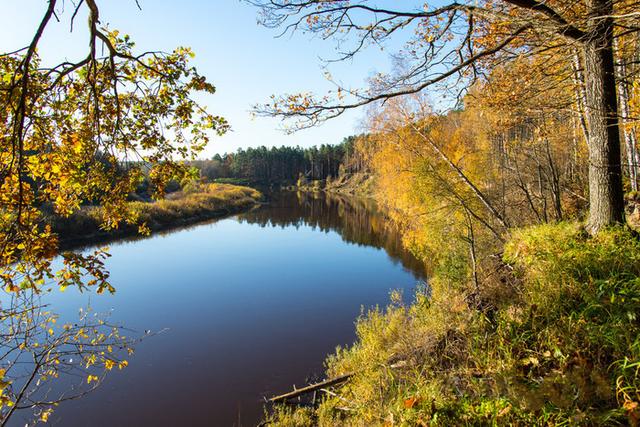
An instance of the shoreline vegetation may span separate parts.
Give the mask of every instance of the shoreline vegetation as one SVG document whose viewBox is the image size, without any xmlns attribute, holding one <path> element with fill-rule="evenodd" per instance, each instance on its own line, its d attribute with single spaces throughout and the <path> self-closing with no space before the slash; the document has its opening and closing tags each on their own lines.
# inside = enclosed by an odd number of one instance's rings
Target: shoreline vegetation
<svg viewBox="0 0 640 427">
<path fill-rule="evenodd" d="M 164 199 L 149 202 L 135 201 L 128 202 L 127 208 L 136 219 L 135 225 L 124 223 L 114 229 L 107 229 L 103 226 L 104 208 L 92 206 L 86 206 L 67 217 L 49 215 L 47 221 L 51 226 L 53 231 L 59 236 L 60 248 L 66 250 L 81 246 L 109 241 L 132 236 L 138 236 L 197 223 L 203 221 L 222 217 L 246 211 L 258 205 L 264 196 L 256 189 L 244 186 L 218 183 L 194 183 L 177 192 L 171 193 Z"/>
<path fill-rule="evenodd" d="M 373 197 L 375 182 L 374 177 L 369 173 L 361 172 L 345 174 L 335 177 L 328 176 L 325 180 L 310 180 L 301 175 L 293 188 L 302 191 L 309 191 L 311 192 L 322 191 L 350 196 L 363 197 Z"/>
</svg>

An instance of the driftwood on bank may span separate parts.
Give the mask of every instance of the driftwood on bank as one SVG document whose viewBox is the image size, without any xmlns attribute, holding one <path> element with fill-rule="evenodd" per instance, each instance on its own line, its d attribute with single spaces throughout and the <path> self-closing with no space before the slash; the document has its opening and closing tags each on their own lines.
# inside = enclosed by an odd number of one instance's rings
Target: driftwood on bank
<svg viewBox="0 0 640 427">
<path fill-rule="evenodd" d="M 355 372 L 351 372 L 335 377 L 327 379 L 317 383 L 311 384 L 301 388 L 279 395 L 266 399 L 270 403 L 286 403 L 288 399 L 297 398 L 309 393 L 318 391 L 327 392 L 326 388 L 344 383 L 357 373 Z M 406 365 L 406 361 L 400 361 L 388 366 L 393 369 L 402 367 Z"/>
<path fill-rule="evenodd" d="M 346 381 L 354 375 L 354 373 L 348 373 L 332 378 L 294 390 L 284 394 L 272 397 L 267 399 L 268 402 L 273 403 L 280 403 L 285 402 L 289 399 L 299 397 L 308 393 L 320 390 L 324 388 L 329 387 L 340 384 Z"/>
</svg>

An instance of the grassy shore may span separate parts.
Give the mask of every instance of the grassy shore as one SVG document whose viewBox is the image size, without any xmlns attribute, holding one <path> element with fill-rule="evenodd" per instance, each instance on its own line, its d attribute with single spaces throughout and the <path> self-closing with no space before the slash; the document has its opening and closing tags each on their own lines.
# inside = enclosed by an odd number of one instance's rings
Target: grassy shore
<svg viewBox="0 0 640 427">
<path fill-rule="evenodd" d="M 362 173 L 349 174 L 343 175 L 336 178 L 330 178 L 326 180 L 299 180 L 295 188 L 302 191 L 325 191 L 331 193 L 362 197 L 372 197 L 375 188 L 374 181 L 372 174 Z"/>
<path fill-rule="evenodd" d="M 327 376 L 332 377 L 355 371 L 349 383 L 327 395 L 317 408 L 280 407 L 269 417 L 270 425 L 287 426 L 340 426 L 565 425 L 638 425 L 640 413 L 640 242 L 636 234 L 627 228 L 612 228 L 590 238 L 577 223 L 561 223 L 516 230 L 504 248 L 504 259 L 496 264 L 494 279 L 483 283 L 479 294 L 472 296 L 456 272 L 443 269 L 430 280 L 430 288 L 421 290 L 408 303 L 395 293 L 390 306 L 368 312 L 356 321 L 357 341 L 353 346 L 339 349 L 327 359 Z M 400 369 L 390 367 L 401 360 Z"/>
<path fill-rule="evenodd" d="M 214 183 L 191 186 L 189 191 L 173 193 L 165 199 L 153 202 L 130 202 L 128 207 L 137 219 L 136 224 L 145 224 L 146 228 L 152 232 L 192 224 L 204 220 L 221 217 L 246 210 L 257 205 L 262 196 L 260 192 L 252 188 L 234 185 Z M 61 247 L 66 248 L 86 244 L 96 243 L 117 238 L 139 234 L 139 226 L 132 224 L 122 224 L 117 229 L 105 230 L 102 225 L 103 212 L 101 207 L 84 207 L 69 217 L 52 216 L 48 219 L 54 231 L 60 236 Z"/>
</svg>

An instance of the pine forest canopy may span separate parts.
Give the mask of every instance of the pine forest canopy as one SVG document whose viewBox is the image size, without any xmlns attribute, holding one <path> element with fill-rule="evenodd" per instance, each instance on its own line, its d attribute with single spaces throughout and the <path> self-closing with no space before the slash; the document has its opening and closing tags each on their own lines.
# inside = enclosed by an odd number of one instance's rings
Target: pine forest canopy
<svg viewBox="0 0 640 427">
<path fill-rule="evenodd" d="M 358 149 L 359 142 L 367 138 L 363 136 L 359 137 L 352 136 L 344 139 L 342 143 L 334 145 L 328 144 L 307 148 L 282 146 L 268 148 L 264 146 L 254 148 L 240 149 L 234 153 L 221 155 L 217 154 L 210 160 L 191 161 L 188 164 L 197 168 L 201 177 L 210 180 L 218 178 L 243 178 L 266 183 L 293 183 L 301 176 L 311 180 L 321 180 L 346 174 L 366 171 L 366 166 L 363 159 L 362 150 Z"/>
</svg>

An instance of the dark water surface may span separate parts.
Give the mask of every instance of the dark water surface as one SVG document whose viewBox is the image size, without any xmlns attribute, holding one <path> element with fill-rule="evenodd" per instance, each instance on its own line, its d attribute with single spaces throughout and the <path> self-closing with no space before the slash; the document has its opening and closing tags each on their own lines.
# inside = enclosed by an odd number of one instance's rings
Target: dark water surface
<svg viewBox="0 0 640 427">
<path fill-rule="evenodd" d="M 346 345 L 354 341 L 354 321 L 363 307 L 387 304 L 390 289 L 404 289 L 408 294 L 423 276 L 417 261 L 402 250 L 398 235 L 387 227 L 382 217 L 363 201 L 290 192 L 275 195 L 270 204 L 245 214 L 147 238 L 112 244 L 108 267 L 117 290 L 116 295 L 81 295 L 71 290 L 51 296 L 54 311 L 72 313 L 89 302 L 96 311 L 114 310 L 111 319 L 138 331 L 167 329 L 162 333 L 145 339 L 138 345 L 127 369 L 112 372 L 100 388 L 87 397 L 61 405 L 51 418 L 52 424 L 62 426 L 208 426 L 255 425 L 262 416 L 261 396 L 289 390 L 294 383 L 301 386 L 309 375 L 322 373 L 323 359 L 339 345 Z"/>
</svg>

